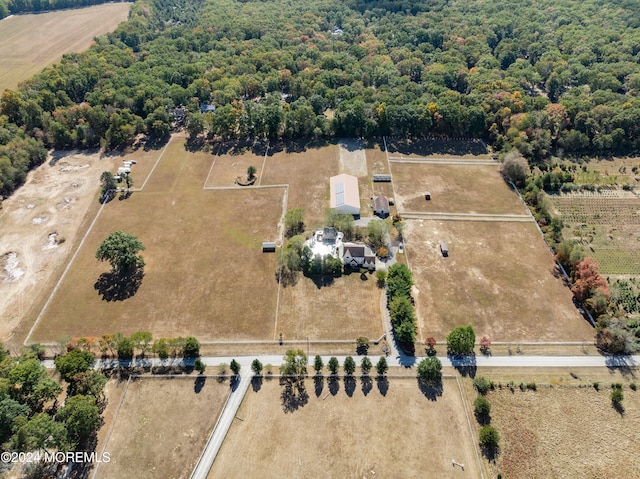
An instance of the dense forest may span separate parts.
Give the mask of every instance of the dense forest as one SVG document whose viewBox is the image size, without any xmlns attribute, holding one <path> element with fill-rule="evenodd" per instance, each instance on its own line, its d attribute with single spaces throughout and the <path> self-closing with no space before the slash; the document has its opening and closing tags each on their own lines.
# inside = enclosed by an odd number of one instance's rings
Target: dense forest
<svg viewBox="0 0 640 479">
<path fill-rule="evenodd" d="M 265 137 L 269 138 L 364 137 L 381 135 L 418 136 L 435 135 L 481 137 L 503 153 L 515 147 L 533 163 L 554 155 L 623 154 L 640 150 L 640 2 L 629 0 L 490 0 L 318 0 L 313 2 L 233 0 L 139 0 L 133 4 L 129 20 L 111 34 L 100 38 L 88 53 L 66 55 L 61 62 L 22 84 L 17 91 L 4 91 L 0 105 L 0 194 L 7 194 L 22 180 L 21 166 L 36 164 L 41 156 L 38 144 L 47 148 L 94 147 L 121 149 L 143 132 L 152 140 L 164 139 L 171 130 L 174 107 L 186 106 L 186 126 L 192 137 L 223 138 Z M 20 153 L 23 144 L 31 154 Z M 202 114 L 204 104 L 213 106 Z"/>
</svg>

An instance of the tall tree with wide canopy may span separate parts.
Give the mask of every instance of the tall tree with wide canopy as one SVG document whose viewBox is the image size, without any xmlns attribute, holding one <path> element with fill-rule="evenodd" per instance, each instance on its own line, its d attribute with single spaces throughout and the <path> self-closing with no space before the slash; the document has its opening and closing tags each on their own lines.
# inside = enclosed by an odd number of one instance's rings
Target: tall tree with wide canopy
<svg viewBox="0 0 640 479">
<path fill-rule="evenodd" d="M 102 261 L 108 261 L 114 271 L 120 274 L 130 272 L 143 267 L 145 263 L 142 256 L 137 253 L 145 249 L 144 245 L 140 242 L 136 236 L 121 231 L 117 231 L 110 234 L 102 243 L 96 251 L 96 258 Z"/>
</svg>

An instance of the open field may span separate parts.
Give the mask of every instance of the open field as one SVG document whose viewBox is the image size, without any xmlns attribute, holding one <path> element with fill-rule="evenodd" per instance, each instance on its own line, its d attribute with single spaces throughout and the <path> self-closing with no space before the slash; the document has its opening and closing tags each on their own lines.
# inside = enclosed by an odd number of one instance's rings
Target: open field
<svg viewBox="0 0 640 479">
<path fill-rule="evenodd" d="M 304 208 L 305 212 L 305 224 L 308 232 L 323 226 L 324 211 L 329 207 L 329 178 L 340 173 L 339 148 L 337 144 L 309 144 L 302 147 L 288 144 L 283 145 L 277 144 L 270 147 L 261 180 L 261 186 L 273 184 L 289 184 L 287 209 Z"/>
<path fill-rule="evenodd" d="M 71 151 L 57 153 L 43 164 L 28 174 L 25 184 L 9 198 L 3 201 L 0 216 L 0 257 L 7 259 L 10 252 L 15 254 L 13 264 L 4 262 L 0 275 L 0 339 L 7 342 L 15 334 L 20 344 L 31 325 L 22 325 L 15 331 L 22 319 L 36 317 L 43 303 L 40 299 L 47 296 L 61 273 L 87 226 L 86 222 L 94 216 L 99 206 L 96 196 L 101 172 L 105 170 L 114 171 L 119 160 L 115 157 L 101 155 L 96 152 L 82 152 Z"/>
<path fill-rule="evenodd" d="M 362 381 L 358 376 L 349 397 L 342 379 L 338 382 L 338 391 L 332 395 L 325 379 L 321 391 L 316 392 L 313 379 L 306 381 L 309 402 L 291 412 L 284 412 L 281 396 L 283 389 L 276 380 L 265 381 L 257 394 L 249 390 L 236 416 L 242 420 L 235 421 L 208 476 L 212 479 L 220 477 L 231 478 L 259 477 L 264 478 L 303 477 L 311 478 L 332 477 L 361 479 L 379 477 L 423 477 L 426 470 L 431 478 L 479 477 L 478 464 L 461 396 L 455 379 L 444 379 L 443 394 L 434 401 L 427 399 L 414 378 L 388 380 L 388 389 L 383 396 L 374 378 L 367 394 L 363 392 Z M 465 464 L 465 471 L 451 466 L 451 458 Z"/>
<path fill-rule="evenodd" d="M 381 291 L 376 285 L 375 276 L 368 274 L 361 276 L 358 272 L 338 278 L 329 286 L 318 287 L 310 278 L 299 275 L 297 285 L 281 287 L 277 329 L 277 333 L 282 332 L 284 340 L 295 340 L 354 339 L 360 336 L 376 339 L 383 334 L 380 310 L 380 301 Z"/>
<path fill-rule="evenodd" d="M 213 162 L 205 187 L 229 187 L 238 186 L 235 181 L 239 176 L 242 180 L 246 180 L 248 167 L 253 165 L 256 169 L 257 183 L 261 180 L 262 172 L 261 170 L 264 158 L 264 153 L 266 149 L 266 144 L 262 145 L 252 145 L 254 148 L 245 147 L 239 145 L 235 148 L 231 145 L 221 145 L 218 147 L 214 147 L 214 156 L 210 157 Z"/>
<path fill-rule="evenodd" d="M 16 88 L 19 82 L 25 80 L 60 59 L 63 54 L 86 50 L 93 42 L 93 38 L 114 30 L 119 23 L 127 19 L 130 7 L 130 3 L 109 3 L 101 5 L 77 9 L 37 14 L 19 15 L 4 19 L 0 23 L 0 91 L 9 88 Z"/>
<path fill-rule="evenodd" d="M 145 188 L 123 201 L 114 200 L 106 204 L 30 340 L 49 341 L 65 336 L 93 336 L 118 331 L 127 334 L 140 330 L 149 330 L 157 337 L 194 335 L 201 339 L 272 339 L 277 291 L 275 277 L 275 256 L 261 253 L 261 241 L 277 237 L 277 226 L 282 213 L 282 188 L 256 189 L 248 196 L 244 190 L 202 191 L 212 156 L 204 153 L 191 154 L 184 151 L 181 140 L 173 140 L 168 146 Z M 143 279 L 121 288 L 105 275 L 109 267 L 94 258 L 97 247 L 108 234 L 118 229 L 137 235 L 147 249 L 143 253 L 146 264 Z"/>
<path fill-rule="evenodd" d="M 397 196 L 396 201 L 401 212 L 406 211 L 452 213 L 507 214 L 526 214 L 526 209 L 516 194 L 504 181 L 497 165 L 456 165 L 392 163 L 393 180 Z M 425 191 L 431 192 L 431 200 L 426 202 L 424 195 Z"/>
<path fill-rule="evenodd" d="M 406 249 L 418 292 L 416 296 L 419 324 L 423 337 L 433 336 L 441 342 L 455 326 L 471 324 L 479 337 L 486 334 L 494 341 L 592 341 L 594 331 L 578 313 L 572 302 L 571 292 L 557 276 L 552 256 L 532 223 L 500 223 L 465 221 L 413 221 L 408 221 Z M 441 240 L 447 241 L 450 257 L 442 257 L 438 245 Z"/>
<path fill-rule="evenodd" d="M 149 330 L 157 337 L 193 335 L 201 339 L 267 339 L 272 337 L 277 284 L 274 278 L 275 256 L 261 253 L 261 242 L 266 238 L 275 238 L 279 216 L 282 191 L 277 189 L 254 190 L 250 197 L 237 190 L 193 193 L 184 191 L 135 193 L 127 200 L 107 204 L 46 312 L 32 339 L 38 341 L 53 340 L 61 336 L 95 336 L 107 332 L 133 333 L 138 330 Z M 101 275 L 109 270 L 108 265 L 99 263 L 93 255 L 103 238 L 116 229 L 135 234 L 146 247 L 144 276 L 135 295 L 125 300 L 117 300 L 118 295 L 126 298 L 129 293 L 97 284 Z"/>
<path fill-rule="evenodd" d="M 171 378 L 146 377 L 141 379 L 132 379 L 127 389 L 123 404 L 116 418 L 112 433 L 106 446 L 111 458 L 110 462 L 100 464 L 96 478 L 100 479 L 151 478 L 163 477 L 169 479 L 189 478 L 230 391 L 228 382 L 219 383 L 212 376 L 200 381 L 196 376 L 180 376 Z"/>
<path fill-rule="evenodd" d="M 486 148 L 482 142 L 478 140 L 468 140 L 430 139 L 409 139 L 393 138 L 387 137 L 386 141 L 389 157 L 419 158 L 446 158 L 453 157 L 464 159 L 489 160 L 490 156 Z"/>
<path fill-rule="evenodd" d="M 619 414 L 611 405 L 609 384 L 603 383 L 599 392 L 587 385 L 583 388 L 568 386 L 538 388 L 536 392 L 530 391 L 524 392 L 516 387 L 515 393 L 506 388 L 489 393 L 487 397 L 491 403 L 492 424 L 501 434 L 501 451 L 497 461 L 497 469 L 506 477 L 546 478 L 550 477 L 585 478 L 640 477 L 640 463 L 635 459 L 640 448 L 640 437 L 637 433 L 640 423 L 640 393 L 624 388 L 624 414 Z"/>
</svg>

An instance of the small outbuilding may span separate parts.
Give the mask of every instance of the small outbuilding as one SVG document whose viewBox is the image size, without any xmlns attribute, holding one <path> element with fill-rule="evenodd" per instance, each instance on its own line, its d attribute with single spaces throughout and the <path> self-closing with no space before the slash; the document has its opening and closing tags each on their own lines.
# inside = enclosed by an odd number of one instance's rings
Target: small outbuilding
<svg viewBox="0 0 640 479">
<path fill-rule="evenodd" d="M 385 218 L 389 216 L 389 200 L 383 195 L 379 195 L 374 198 L 373 205 L 373 213 L 381 218 Z"/>
<path fill-rule="evenodd" d="M 262 252 L 265 253 L 274 253 L 276 250 L 276 243 L 274 242 L 263 242 L 262 245 Z"/>
<path fill-rule="evenodd" d="M 449 253 L 447 244 L 443 241 L 442 240 L 439 244 L 441 252 L 443 257 L 448 257 Z"/>
<path fill-rule="evenodd" d="M 425 200 L 431 200 L 431 195 L 429 191 L 425 192 L 424 197 L 425 195 Z"/>
<path fill-rule="evenodd" d="M 391 175 L 389 174 L 374 174 L 373 177 L 373 182 L 391 182 L 392 180 Z"/>
</svg>

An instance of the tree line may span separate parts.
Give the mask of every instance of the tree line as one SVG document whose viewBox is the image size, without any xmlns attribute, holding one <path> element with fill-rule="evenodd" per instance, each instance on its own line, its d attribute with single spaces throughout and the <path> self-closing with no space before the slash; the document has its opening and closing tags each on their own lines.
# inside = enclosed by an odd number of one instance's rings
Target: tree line
<svg viewBox="0 0 640 479">
<path fill-rule="evenodd" d="M 101 4 L 111 0 L 0 0 L 0 20 L 11 14 L 28 13 L 35 13 L 63 9 L 83 7 Z M 128 1 L 126 0 L 118 0 L 121 1 Z"/>
<path fill-rule="evenodd" d="M 297 2 L 154 0 L 133 3 L 129 19 L 112 33 L 97 39 L 95 46 L 85 53 L 65 55 L 60 62 L 21 84 L 17 91 L 5 91 L 0 102 L 0 115 L 6 116 L 7 131 L 19 130 L 45 147 L 123 149 L 142 132 L 153 142 L 167 137 L 172 125 L 174 107 L 185 106 L 185 125 L 192 138 L 287 138 L 445 135 L 482 138 L 504 152 L 515 149 L 531 161 L 540 161 L 553 154 L 622 153 L 640 150 L 640 66 L 637 60 L 640 41 L 640 6 L 635 2 L 568 0 L 559 5 L 552 0 L 440 2 L 339 1 Z M 0 142 L 3 146 L 15 136 L 11 134 Z M 214 110 L 200 110 L 203 105 L 215 106 Z"/>
</svg>

